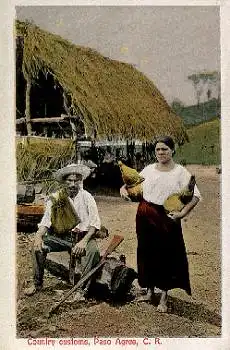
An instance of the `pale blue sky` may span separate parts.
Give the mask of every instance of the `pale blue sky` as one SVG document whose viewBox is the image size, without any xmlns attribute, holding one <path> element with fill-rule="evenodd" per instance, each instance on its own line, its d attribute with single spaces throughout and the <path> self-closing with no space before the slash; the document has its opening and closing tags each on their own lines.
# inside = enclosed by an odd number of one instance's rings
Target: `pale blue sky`
<svg viewBox="0 0 230 350">
<path fill-rule="evenodd" d="M 25 7 L 17 7 L 17 19 L 24 19 L 33 20 L 35 24 L 48 31 L 58 34 L 76 44 L 93 48 L 108 57 L 133 64 L 155 83 L 169 103 L 175 98 L 179 98 L 184 104 L 191 104 L 195 102 L 194 90 L 190 81 L 186 77 L 194 72 L 220 70 L 220 49 L 219 8 L 210 6 L 202 7 L 186 6 L 175 7 L 168 6 L 164 7 L 154 6 L 116 6 L 110 7 L 96 6 L 27 6 Z"/>
</svg>

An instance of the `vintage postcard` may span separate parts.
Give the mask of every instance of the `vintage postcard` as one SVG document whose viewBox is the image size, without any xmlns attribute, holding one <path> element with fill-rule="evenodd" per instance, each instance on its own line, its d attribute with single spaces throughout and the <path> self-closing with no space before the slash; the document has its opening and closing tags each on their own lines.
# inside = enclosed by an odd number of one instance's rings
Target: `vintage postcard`
<svg viewBox="0 0 230 350">
<path fill-rule="evenodd" d="M 229 347 L 227 306 L 229 281 L 227 272 L 229 267 L 228 252 L 227 178 L 229 152 L 227 148 L 228 124 L 226 96 L 227 90 L 228 47 L 223 44 L 228 31 L 228 14 L 219 4 L 210 2 L 201 4 L 143 4 L 83 4 L 22 4 L 6 5 L 7 19 L 3 16 L 6 32 L 3 36 L 3 50 L 9 47 L 2 71 L 12 89 L 4 93 L 1 85 L 3 131 L 2 156 L 2 190 L 1 209 L 3 221 L 3 265 L 4 286 L 2 301 L 3 323 L 2 345 L 4 349 L 98 348 L 183 349 L 225 349 Z M 7 63 L 9 67 L 9 75 L 3 70 Z"/>
</svg>

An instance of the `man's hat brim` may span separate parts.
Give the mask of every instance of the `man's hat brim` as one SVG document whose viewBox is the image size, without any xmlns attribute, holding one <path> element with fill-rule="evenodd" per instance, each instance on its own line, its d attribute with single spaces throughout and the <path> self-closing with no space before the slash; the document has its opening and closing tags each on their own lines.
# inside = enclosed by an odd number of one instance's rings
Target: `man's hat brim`
<svg viewBox="0 0 230 350">
<path fill-rule="evenodd" d="M 90 168 L 83 164 L 71 164 L 58 170 L 56 172 L 54 175 L 54 177 L 58 182 L 63 181 L 63 180 L 66 176 L 74 174 L 78 174 L 82 175 L 82 179 L 84 180 L 89 176 L 91 172 Z"/>
</svg>

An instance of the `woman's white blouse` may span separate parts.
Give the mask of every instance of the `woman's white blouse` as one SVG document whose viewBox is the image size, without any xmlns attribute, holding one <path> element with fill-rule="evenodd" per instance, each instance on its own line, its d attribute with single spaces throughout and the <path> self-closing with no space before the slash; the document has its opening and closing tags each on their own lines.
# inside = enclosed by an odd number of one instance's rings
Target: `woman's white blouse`
<svg viewBox="0 0 230 350">
<path fill-rule="evenodd" d="M 101 225 L 100 219 L 96 203 L 92 195 L 87 191 L 83 189 L 80 189 L 77 195 L 73 199 L 69 198 L 69 199 L 73 206 L 81 222 L 75 227 L 82 231 L 88 231 L 89 227 L 92 226 L 96 228 L 96 229 L 100 229 Z M 38 226 L 45 226 L 50 229 L 51 225 L 51 209 L 52 203 L 50 199 L 46 202 L 46 208 L 42 220 Z M 58 196 L 58 191 L 54 195 Z"/>
<path fill-rule="evenodd" d="M 168 198 L 169 195 L 179 192 L 187 186 L 191 177 L 191 175 L 188 170 L 179 164 L 175 164 L 175 166 L 172 170 L 168 171 L 161 171 L 156 168 L 156 163 L 146 166 L 140 173 L 145 179 L 142 184 L 143 192 L 143 197 L 146 201 L 154 203 L 159 205 L 163 205 L 164 201 Z M 194 195 L 200 199 L 201 199 L 201 195 L 196 184 L 194 190 Z"/>
</svg>

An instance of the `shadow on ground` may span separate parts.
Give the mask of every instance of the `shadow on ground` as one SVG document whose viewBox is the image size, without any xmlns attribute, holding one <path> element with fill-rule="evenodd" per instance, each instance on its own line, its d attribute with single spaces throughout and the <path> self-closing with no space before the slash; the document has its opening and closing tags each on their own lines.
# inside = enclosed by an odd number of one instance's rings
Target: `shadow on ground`
<svg viewBox="0 0 230 350">
<path fill-rule="evenodd" d="M 44 289 L 37 295 L 30 297 L 22 298 L 18 306 L 17 329 L 17 336 L 25 338 L 46 336 L 51 337 L 70 336 L 76 336 L 76 328 L 79 336 L 86 336 L 94 332 L 93 329 L 100 330 L 104 321 L 107 325 L 112 322 L 112 325 L 108 331 L 113 335 L 119 333 L 122 328 L 126 329 L 127 334 L 133 328 L 134 334 L 138 332 L 136 328 L 139 319 L 141 333 L 149 332 L 153 332 L 152 327 L 158 327 L 162 321 L 162 325 L 169 325 L 163 330 L 170 336 L 173 330 L 166 328 L 171 327 L 174 316 L 180 317 L 181 321 L 175 318 L 175 324 L 179 322 L 185 325 L 185 329 L 184 334 L 188 328 L 192 336 L 196 336 L 196 324 L 204 323 L 221 328 L 221 318 L 218 314 L 207 309 L 205 305 L 184 301 L 174 297 L 169 297 L 169 310 L 168 314 L 159 314 L 154 307 L 147 303 L 137 303 L 134 299 L 134 295 L 128 295 L 126 300 L 120 301 L 112 301 L 107 298 L 89 298 L 87 302 L 68 304 L 64 302 L 53 315 L 49 319 L 48 314 L 49 309 L 59 301 L 61 297 L 56 294 L 55 290 L 63 291 L 64 295 L 70 288 L 65 284 L 59 283 Z M 91 323 L 90 328 L 88 322 L 91 318 Z M 187 323 L 186 320 L 193 323 Z M 155 334 L 159 333 L 158 329 Z M 131 320 L 134 316 L 135 320 Z M 149 321 L 147 318 L 149 314 Z"/>
<path fill-rule="evenodd" d="M 207 309 L 204 304 L 197 304 L 181 300 L 177 298 L 173 297 L 169 297 L 169 312 L 178 316 L 187 318 L 188 319 L 194 321 L 196 321 L 208 323 L 218 327 L 221 327 L 221 316 L 218 314 L 212 311 Z"/>
<path fill-rule="evenodd" d="M 186 318 L 191 321 L 198 322 L 208 323 L 217 327 L 221 327 L 221 316 L 215 312 L 208 309 L 205 305 L 201 303 L 199 304 L 182 300 L 175 297 L 169 296 L 168 303 L 168 314 L 175 315 Z M 103 303 L 101 302 L 106 302 L 110 307 L 119 308 L 129 304 L 131 305 L 136 304 L 135 299 L 135 295 L 132 293 L 127 294 L 126 298 L 122 300 L 118 299 L 111 299 L 111 296 L 105 288 L 104 290 L 102 285 L 98 285 L 97 290 L 94 289 L 94 293 L 97 292 L 94 296 L 90 295 L 88 300 L 85 305 L 85 308 L 89 308 L 93 305 Z M 158 294 L 155 299 L 153 303 L 155 305 L 159 303 L 160 294 Z"/>
</svg>

